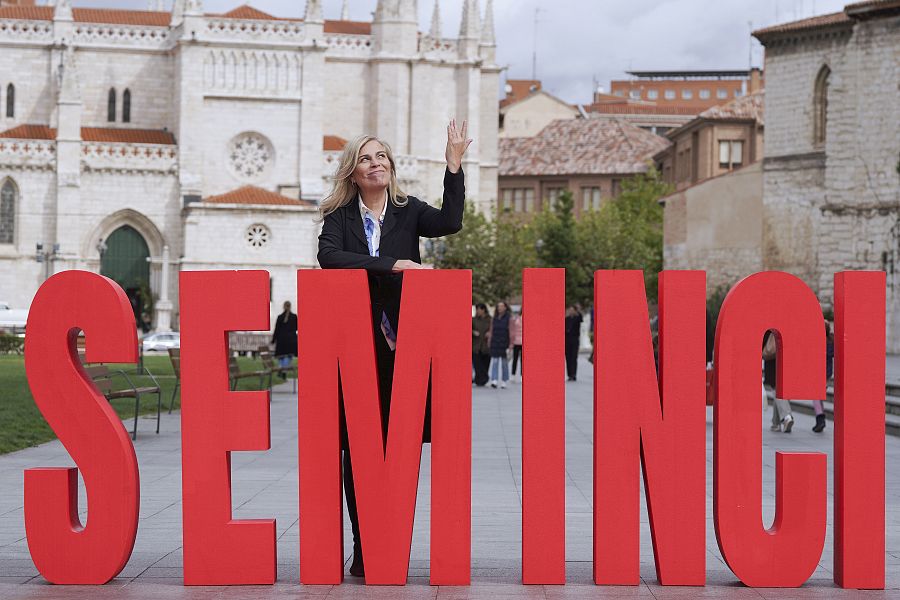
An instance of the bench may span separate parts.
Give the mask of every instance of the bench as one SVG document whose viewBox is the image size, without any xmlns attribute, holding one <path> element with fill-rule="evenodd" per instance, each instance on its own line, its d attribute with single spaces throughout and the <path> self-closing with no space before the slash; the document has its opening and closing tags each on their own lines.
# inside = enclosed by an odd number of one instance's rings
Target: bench
<svg viewBox="0 0 900 600">
<path fill-rule="evenodd" d="M 168 353 L 172 366 L 175 378 L 175 384 L 170 401 L 170 405 L 168 411 L 170 415 L 173 409 L 174 399 L 180 389 L 180 348 L 169 348 Z"/>
<path fill-rule="evenodd" d="M 296 386 L 297 366 L 293 364 L 286 366 L 280 366 L 277 361 L 278 358 L 264 346 L 259 347 L 259 355 L 264 368 L 270 371 L 273 375 L 276 374 L 286 376 L 293 374 L 294 376 L 292 379 L 293 384 L 292 389 L 296 392 Z"/>
<path fill-rule="evenodd" d="M 264 381 L 268 377 L 268 387 L 271 388 L 272 378 L 272 371 L 267 369 L 250 371 L 241 371 L 237 361 L 237 357 L 233 356 L 229 356 L 229 376 L 230 388 L 232 391 L 236 389 L 238 381 L 245 378 L 258 377 L 260 388 L 264 390 Z"/>
<path fill-rule="evenodd" d="M 151 386 L 136 386 L 130 377 L 122 370 L 111 370 L 105 365 L 84 365 L 86 372 L 96 387 L 105 397 L 109 401 L 124 398 L 135 398 L 135 409 L 132 439 L 136 439 L 138 419 L 140 408 L 140 400 L 143 395 L 157 394 L 157 426 L 156 431 L 158 435 L 160 428 L 161 400 L 161 389 L 157 380 L 149 371 L 145 371 L 155 385 Z M 128 387 L 120 389 L 114 389 L 113 380 L 116 376 L 123 377 Z"/>
</svg>

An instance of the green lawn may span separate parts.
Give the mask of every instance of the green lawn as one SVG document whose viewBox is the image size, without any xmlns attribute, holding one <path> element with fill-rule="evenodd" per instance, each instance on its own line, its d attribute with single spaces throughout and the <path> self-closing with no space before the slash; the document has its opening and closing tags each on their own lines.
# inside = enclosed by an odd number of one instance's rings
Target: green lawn
<svg viewBox="0 0 900 600">
<path fill-rule="evenodd" d="M 0 454 L 7 453 L 51 440 L 56 437 L 43 418 L 33 400 L 27 382 L 24 365 L 24 357 L 17 355 L 0 355 Z M 144 365 L 157 379 L 162 389 L 163 411 L 168 410 L 168 404 L 175 385 L 175 378 L 168 355 L 156 355 L 144 357 Z M 125 425 L 130 434 L 134 409 L 134 398 L 125 398 L 112 401 L 113 407 L 120 416 L 126 419 Z M 109 365 L 111 370 L 123 369 L 137 386 L 153 385 L 149 377 L 136 375 L 136 365 L 125 364 L 121 365 Z M 242 371 L 258 370 L 263 367 L 258 360 L 246 357 L 239 357 L 238 362 Z M 156 412 L 156 394 L 141 398 L 141 414 Z M 249 390 L 260 389 L 258 378 L 244 378 L 239 381 L 238 390 Z M 138 435 L 155 432 L 155 425 L 151 428 L 148 423 L 139 423 Z M 118 376 L 113 379 L 116 389 L 126 387 L 124 378 Z M 180 407 L 180 392 L 175 399 L 174 405 L 176 409 Z"/>
</svg>

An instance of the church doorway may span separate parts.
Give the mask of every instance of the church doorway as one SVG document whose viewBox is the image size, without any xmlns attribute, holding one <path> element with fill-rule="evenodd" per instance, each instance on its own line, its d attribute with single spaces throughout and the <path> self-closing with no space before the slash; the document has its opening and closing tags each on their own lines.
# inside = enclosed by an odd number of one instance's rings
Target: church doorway
<svg viewBox="0 0 900 600">
<path fill-rule="evenodd" d="M 113 231 L 105 241 L 105 250 L 102 254 L 100 273 L 116 282 L 125 292 L 131 304 L 136 322 L 145 332 L 149 330 L 149 317 L 152 313 L 152 299 L 150 291 L 150 265 L 148 259 L 150 255 L 148 244 L 142 235 L 134 228 L 125 224 Z"/>
</svg>

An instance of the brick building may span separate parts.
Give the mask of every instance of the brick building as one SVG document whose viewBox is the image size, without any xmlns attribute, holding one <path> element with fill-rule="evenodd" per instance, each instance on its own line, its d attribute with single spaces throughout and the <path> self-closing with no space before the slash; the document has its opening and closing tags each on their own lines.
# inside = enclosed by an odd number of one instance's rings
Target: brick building
<svg viewBox="0 0 900 600">
<path fill-rule="evenodd" d="M 577 107 L 567 103 L 543 90 L 539 80 L 506 80 L 506 96 L 500 101 L 499 116 L 499 137 L 526 137 L 535 135 L 551 122 L 558 119 L 578 118 L 581 114 Z"/>
<path fill-rule="evenodd" d="M 567 189 L 573 193 L 576 216 L 586 211 L 598 209 L 604 201 L 614 197 L 619 193 L 622 179 L 644 172 L 649 168 L 651 157 L 670 143 L 666 140 L 620 119 L 582 119 L 556 120 L 532 137 L 501 139 L 499 147 L 500 161 L 497 212 L 531 213 L 551 207 L 561 192 Z"/>
<path fill-rule="evenodd" d="M 789 271 L 805 279 L 826 307 L 832 304 L 834 272 L 846 269 L 874 269 L 887 271 L 887 338 L 889 351 L 900 352 L 900 102 L 897 95 L 900 88 L 900 3 L 896 0 L 875 0 L 847 5 L 843 11 L 762 29 L 753 33 L 766 48 L 766 155 L 763 162 L 763 268 Z"/>
</svg>

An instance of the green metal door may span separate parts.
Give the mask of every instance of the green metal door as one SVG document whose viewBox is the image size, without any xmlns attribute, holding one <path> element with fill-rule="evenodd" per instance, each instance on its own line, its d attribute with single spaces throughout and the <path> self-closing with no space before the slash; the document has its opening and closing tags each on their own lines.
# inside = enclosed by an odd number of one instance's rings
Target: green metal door
<svg viewBox="0 0 900 600">
<path fill-rule="evenodd" d="M 136 317 L 139 323 L 143 305 L 141 290 L 149 291 L 149 248 L 142 235 L 131 226 L 125 225 L 115 230 L 105 241 L 107 247 L 101 258 L 101 274 L 113 280 L 121 286 L 128 296 L 133 308 Z"/>
</svg>

